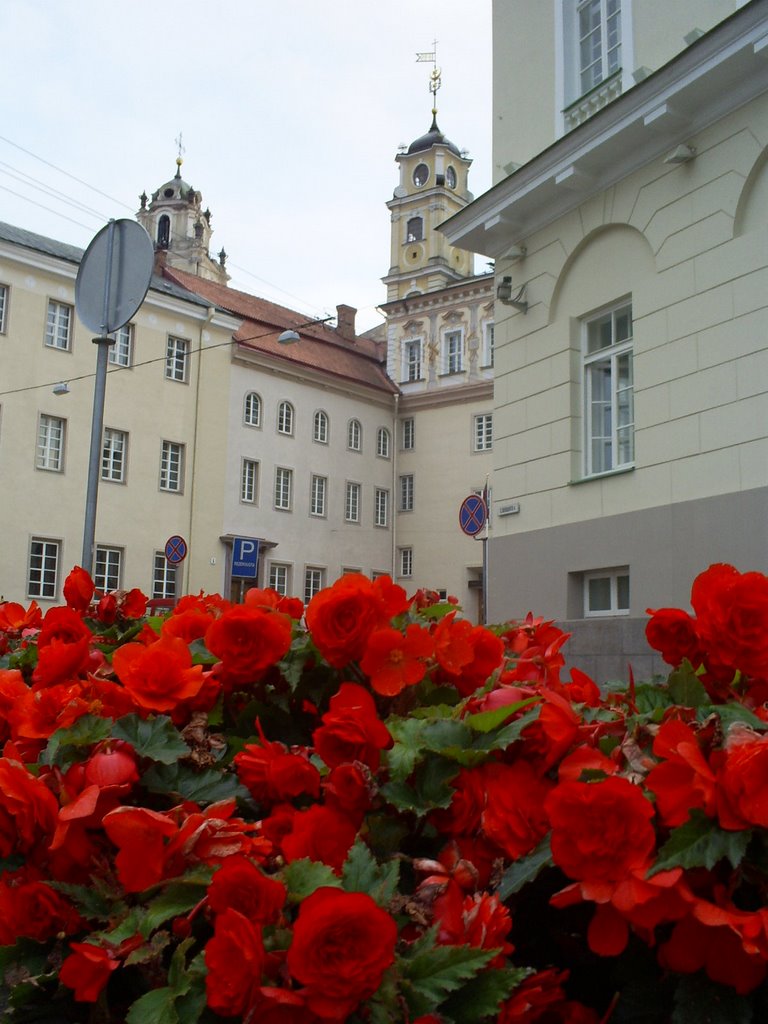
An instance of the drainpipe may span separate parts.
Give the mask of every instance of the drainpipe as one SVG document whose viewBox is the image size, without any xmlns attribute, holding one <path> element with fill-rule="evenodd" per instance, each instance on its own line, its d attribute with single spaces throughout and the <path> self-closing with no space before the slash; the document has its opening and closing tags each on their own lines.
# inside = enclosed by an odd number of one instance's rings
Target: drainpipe
<svg viewBox="0 0 768 1024">
<path fill-rule="evenodd" d="M 200 397 L 201 391 L 203 335 L 207 326 L 211 323 L 216 311 L 215 306 L 210 306 L 207 310 L 205 319 L 200 328 L 197 355 L 197 373 L 195 387 L 194 416 L 192 450 L 190 464 L 190 477 L 189 481 L 190 493 L 188 534 L 189 551 L 193 551 L 193 520 L 194 516 L 198 426 Z M 192 580 L 192 557 L 188 554 L 187 593 L 193 593 Z M 177 591 L 177 598 L 180 596 Z"/>
<path fill-rule="evenodd" d="M 396 578 L 397 531 L 396 509 L 397 505 L 396 497 L 397 465 L 397 456 L 399 447 L 398 434 L 398 420 L 399 394 L 395 393 L 394 398 L 393 427 L 392 436 L 392 473 L 391 504 L 390 511 L 392 526 L 391 573 L 393 582 Z"/>
</svg>

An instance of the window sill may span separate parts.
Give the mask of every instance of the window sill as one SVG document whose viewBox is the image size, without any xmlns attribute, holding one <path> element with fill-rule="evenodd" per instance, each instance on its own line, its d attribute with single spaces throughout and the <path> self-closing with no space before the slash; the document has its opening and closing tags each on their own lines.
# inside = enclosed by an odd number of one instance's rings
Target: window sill
<svg viewBox="0 0 768 1024">
<path fill-rule="evenodd" d="M 612 477 L 634 472 L 635 468 L 634 464 L 626 466 L 618 467 L 604 472 L 570 480 L 568 486 L 576 486 Z"/>
</svg>

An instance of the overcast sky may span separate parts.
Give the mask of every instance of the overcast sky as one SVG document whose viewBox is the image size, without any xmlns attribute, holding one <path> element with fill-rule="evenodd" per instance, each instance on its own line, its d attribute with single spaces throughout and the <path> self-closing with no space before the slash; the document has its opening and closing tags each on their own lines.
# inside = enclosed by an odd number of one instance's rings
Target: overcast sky
<svg viewBox="0 0 768 1024">
<path fill-rule="evenodd" d="M 236 0 L 167 2 L 163 0 L 2 0 L 0 7 L 0 93 L 5 99 L 0 131 L 0 220 L 83 247 L 110 217 L 134 217 L 142 189 L 150 193 L 175 174 L 176 138 L 183 133 L 183 178 L 200 191 L 212 214 L 212 254 L 225 247 L 233 285 L 313 316 L 335 311 L 337 302 L 357 306 L 359 330 L 381 321 L 374 307 L 386 298 L 381 280 L 389 268 L 390 215 L 385 205 L 398 181 L 396 150 L 426 132 L 431 122 L 430 63 L 417 63 L 416 52 L 436 50 L 443 83 L 437 97 L 440 130 L 473 158 L 469 185 L 476 196 L 491 185 L 491 60 L 489 0 Z"/>
</svg>

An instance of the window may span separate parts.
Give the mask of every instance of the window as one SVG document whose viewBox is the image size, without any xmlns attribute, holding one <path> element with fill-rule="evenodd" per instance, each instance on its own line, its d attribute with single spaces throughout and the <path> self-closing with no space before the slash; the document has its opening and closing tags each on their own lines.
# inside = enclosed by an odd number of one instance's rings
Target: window
<svg viewBox="0 0 768 1024">
<path fill-rule="evenodd" d="M 381 488 L 375 488 L 374 497 L 374 525 L 378 527 L 387 527 L 389 524 L 389 491 Z"/>
<path fill-rule="evenodd" d="M 447 374 L 459 373 L 462 369 L 462 349 L 463 335 L 461 330 L 446 331 L 443 337 L 443 372 Z"/>
<path fill-rule="evenodd" d="M 584 613 L 586 617 L 596 617 L 629 614 L 629 571 L 628 566 L 616 569 L 584 573 Z"/>
<path fill-rule="evenodd" d="M 72 306 L 49 299 L 48 305 L 45 346 L 65 351 L 69 351 L 71 347 Z"/>
<path fill-rule="evenodd" d="M 313 440 L 318 443 L 327 444 L 329 435 L 329 422 L 327 414 L 322 409 L 315 412 L 313 420 Z"/>
<path fill-rule="evenodd" d="M 407 222 L 406 233 L 406 242 L 411 242 L 423 240 L 423 219 L 419 216 L 410 218 Z"/>
<path fill-rule="evenodd" d="M 126 432 L 110 428 L 105 428 L 103 437 L 101 471 L 101 479 L 107 481 L 121 483 L 125 482 L 127 448 L 128 436 Z"/>
<path fill-rule="evenodd" d="M 399 477 L 400 511 L 412 511 L 414 507 L 414 479 L 413 474 L 406 474 Z"/>
<path fill-rule="evenodd" d="M 188 369 L 189 341 L 169 335 L 167 340 L 165 374 L 166 379 L 178 382 L 187 382 Z"/>
<path fill-rule="evenodd" d="M 30 546 L 29 563 L 27 585 L 27 597 L 31 598 L 52 599 L 56 598 L 57 588 L 58 568 L 60 553 L 60 541 L 32 538 Z"/>
<path fill-rule="evenodd" d="M 493 419 L 492 414 L 481 414 L 474 417 L 474 450 L 475 452 L 492 450 L 492 423 Z"/>
<path fill-rule="evenodd" d="M 580 95 L 586 93 L 619 69 L 621 65 L 621 7 L 620 0 L 582 0 L 577 6 L 578 30 L 578 58 Z"/>
<path fill-rule="evenodd" d="M 327 477 L 316 475 L 312 475 L 311 479 L 310 496 L 310 515 L 322 517 L 326 515 L 326 505 Z"/>
<path fill-rule="evenodd" d="M 290 402 L 283 401 L 278 404 L 278 412 L 277 427 L 278 433 L 285 435 L 292 435 L 294 428 L 294 409 Z"/>
<path fill-rule="evenodd" d="M 287 596 L 289 592 L 290 570 L 290 566 L 286 564 L 273 562 L 269 564 L 268 586 L 276 591 L 282 596 Z"/>
<path fill-rule="evenodd" d="M 347 446 L 349 450 L 360 452 L 362 448 L 362 428 L 358 419 L 351 419 L 348 424 L 348 433 Z"/>
<path fill-rule="evenodd" d="M 415 446 L 415 425 L 413 417 L 405 418 L 401 421 L 401 446 L 403 450 L 413 450 Z"/>
<path fill-rule="evenodd" d="M 6 333 L 6 326 L 8 303 L 8 295 L 9 291 L 8 286 L 0 284 L 0 334 Z"/>
<path fill-rule="evenodd" d="M 412 548 L 408 547 L 399 549 L 399 575 L 402 577 L 411 577 L 413 574 L 413 552 Z"/>
<path fill-rule="evenodd" d="M 36 465 L 38 469 L 59 472 L 63 470 L 65 431 L 65 420 L 57 417 L 41 414 L 39 418 Z"/>
<path fill-rule="evenodd" d="M 127 324 L 114 333 L 114 343 L 109 346 L 108 353 L 108 362 L 114 366 L 129 367 L 132 361 L 133 341 L 133 325 Z"/>
<path fill-rule="evenodd" d="M 94 569 L 93 579 L 96 590 L 104 594 L 110 593 L 120 588 L 122 552 L 120 548 L 96 546 L 95 550 Z"/>
<path fill-rule="evenodd" d="M 492 367 L 494 364 L 494 323 L 487 323 L 484 325 L 483 342 L 483 367 Z"/>
<path fill-rule="evenodd" d="M 183 488 L 184 450 L 185 445 L 178 443 L 164 440 L 162 443 L 160 477 L 160 490 L 172 492 L 181 492 Z"/>
<path fill-rule="evenodd" d="M 304 590 L 304 603 L 308 604 L 311 600 L 324 586 L 324 580 L 325 570 L 317 567 L 306 567 L 305 571 Z"/>
<path fill-rule="evenodd" d="M 258 461 L 243 457 L 241 469 L 241 482 L 240 501 L 246 503 L 255 503 L 257 499 L 258 487 Z"/>
<path fill-rule="evenodd" d="M 244 424 L 248 426 L 257 427 L 261 427 L 261 397 L 255 392 L 249 392 L 245 394 L 244 403 Z"/>
<path fill-rule="evenodd" d="M 176 585 L 177 571 L 176 566 L 168 562 L 163 552 L 155 552 L 153 566 L 152 599 L 174 599 L 176 595 Z"/>
<path fill-rule="evenodd" d="M 584 322 L 584 368 L 585 474 L 589 476 L 631 466 L 634 460 L 633 366 L 632 343 L 632 304 L 625 303 Z"/>
<path fill-rule="evenodd" d="M 275 471 L 274 506 L 276 510 L 290 510 L 292 506 L 292 483 L 293 473 L 291 469 L 277 467 Z"/>
<path fill-rule="evenodd" d="M 360 520 L 360 504 L 361 486 L 359 483 L 347 482 L 345 493 L 345 520 L 348 522 L 358 523 Z"/>
<path fill-rule="evenodd" d="M 403 342 L 403 359 L 402 378 L 403 382 L 419 381 L 422 377 L 422 355 L 421 357 L 422 346 L 421 339 L 411 339 Z"/>
<path fill-rule="evenodd" d="M 390 458 L 390 434 L 388 428 L 380 427 L 377 432 L 377 446 L 376 453 L 378 457 L 385 458 Z"/>
</svg>

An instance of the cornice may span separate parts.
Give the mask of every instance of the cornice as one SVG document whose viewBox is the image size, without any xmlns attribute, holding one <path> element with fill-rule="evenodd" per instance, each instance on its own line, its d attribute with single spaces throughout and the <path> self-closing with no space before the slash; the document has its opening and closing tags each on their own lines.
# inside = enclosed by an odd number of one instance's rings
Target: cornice
<svg viewBox="0 0 768 1024">
<path fill-rule="evenodd" d="M 494 391 L 493 380 L 484 380 L 450 387 L 436 388 L 425 391 L 400 395 L 399 415 L 424 409 L 450 405 L 467 404 L 487 399 L 492 401 Z"/>
</svg>

